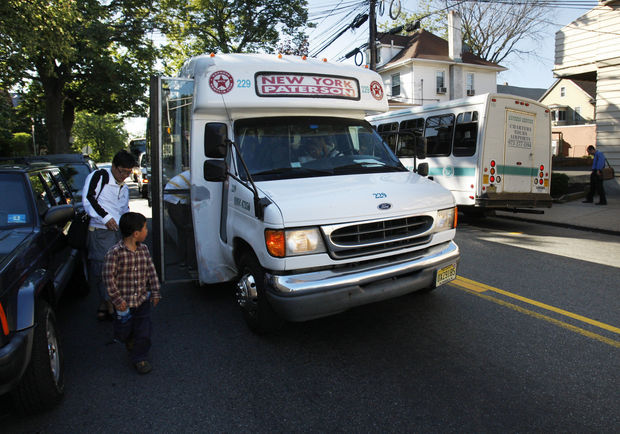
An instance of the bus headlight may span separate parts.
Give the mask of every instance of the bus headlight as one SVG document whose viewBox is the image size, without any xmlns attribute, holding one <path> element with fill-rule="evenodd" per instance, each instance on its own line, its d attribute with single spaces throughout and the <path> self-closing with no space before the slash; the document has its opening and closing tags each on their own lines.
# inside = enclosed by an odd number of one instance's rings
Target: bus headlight
<svg viewBox="0 0 620 434">
<path fill-rule="evenodd" d="M 309 228 L 307 229 L 283 230 L 275 230 L 269 229 L 265 230 L 265 239 L 268 252 L 273 256 L 277 257 L 294 256 L 310 254 L 322 253 L 326 251 L 321 235 L 318 228 Z"/>
<path fill-rule="evenodd" d="M 437 213 L 435 228 L 435 232 L 437 232 L 456 228 L 457 224 L 457 207 L 447 209 L 439 210 Z"/>
</svg>

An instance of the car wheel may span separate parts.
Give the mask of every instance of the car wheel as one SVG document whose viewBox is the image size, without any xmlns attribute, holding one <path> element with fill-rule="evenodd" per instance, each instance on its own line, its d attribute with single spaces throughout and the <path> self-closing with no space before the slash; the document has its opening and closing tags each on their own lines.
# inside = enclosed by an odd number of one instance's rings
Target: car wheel
<svg viewBox="0 0 620 434">
<path fill-rule="evenodd" d="M 237 285 L 237 302 L 241 309 L 245 320 L 249 328 L 256 333 L 264 333 L 276 330 L 282 325 L 283 321 L 276 313 L 266 298 L 265 291 L 265 274 L 254 254 L 250 252 L 245 252 L 241 257 L 239 265 L 240 275 Z"/>
<path fill-rule="evenodd" d="M 23 414 L 30 414 L 51 408 L 61 400 L 64 392 L 64 360 L 54 312 L 47 302 L 39 300 L 36 306 L 36 326 L 35 324 L 31 358 L 26 371 L 21 381 L 13 393 L 15 404 L 18 411 Z"/>
</svg>

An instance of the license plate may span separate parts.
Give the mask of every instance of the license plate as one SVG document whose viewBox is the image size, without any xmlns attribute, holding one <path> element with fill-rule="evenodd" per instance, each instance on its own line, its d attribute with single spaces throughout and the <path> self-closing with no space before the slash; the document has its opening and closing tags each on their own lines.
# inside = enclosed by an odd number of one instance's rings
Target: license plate
<svg viewBox="0 0 620 434">
<path fill-rule="evenodd" d="M 439 286 L 456 278 L 456 264 L 452 264 L 450 265 L 438 270 L 436 276 L 436 286 Z"/>
</svg>

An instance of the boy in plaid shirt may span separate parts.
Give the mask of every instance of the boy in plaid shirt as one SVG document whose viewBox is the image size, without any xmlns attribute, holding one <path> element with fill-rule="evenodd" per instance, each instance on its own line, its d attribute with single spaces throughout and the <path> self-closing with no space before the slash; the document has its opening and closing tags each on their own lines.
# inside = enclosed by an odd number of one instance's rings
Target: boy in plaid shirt
<svg viewBox="0 0 620 434">
<path fill-rule="evenodd" d="M 105 256 L 102 277 L 115 310 L 114 329 L 115 338 L 125 343 L 133 363 L 139 373 L 145 374 L 151 371 L 152 367 L 146 359 L 151 345 L 151 305 L 156 306 L 161 299 L 160 290 L 160 284 L 147 246 L 143 243 L 148 233 L 145 217 L 140 213 L 128 212 L 121 216 L 119 226 L 123 239 L 113 246 Z"/>
</svg>

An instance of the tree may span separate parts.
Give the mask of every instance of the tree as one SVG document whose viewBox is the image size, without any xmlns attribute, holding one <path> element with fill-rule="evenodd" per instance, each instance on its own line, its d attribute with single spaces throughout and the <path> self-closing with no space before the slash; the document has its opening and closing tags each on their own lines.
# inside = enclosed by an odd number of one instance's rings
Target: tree
<svg viewBox="0 0 620 434">
<path fill-rule="evenodd" d="M 98 113 L 142 112 L 146 106 L 137 104 L 145 95 L 149 76 L 154 64 L 156 52 L 148 36 L 152 26 L 152 0 L 5 0 L 0 3 L 0 82 L 7 90 L 19 84 L 39 83 L 43 92 L 50 153 L 67 152 L 76 110 L 88 110 Z"/>
<path fill-rule="evenodd" d="M 462 19 L 463 41 L 468 46 L 472 53 L 488 61 L 499 64 L 511 54 L 522 55 L 531 54 L 536 50 L 538 42 L 544 38 L 543 32 L 544 18 L 549 12 L 546 1 L 536 0 L 525 0 L 518 2 L 503 0 L 491 2 L 462 2 L 447 0 L 445 4 L 458 12 Z M 522 49 L 521 41 L 530 41 L 529 50 Z"/>
<path fill-rule="evenodd" d="M 84 112 L 77 112 L 76 117 L 73 136 L 74 140 L 72 147 L 75 152 L 83 152 L 88 153 L 96 162 L 104 162 L 111 161 L 114 155 L 119 151 L 125 148 L 128 140 L 128 135 L 124 128 L 122 118 L 111 114 L 101 115 Z"/>
<path fill-rule="evenodd" d="M 274 52 L 282 34 L 289 36 L 296 43 L 301 43 L 305 38 L 304 30 L 307 25 L 307 0 L 162 0 L 162 13 L 158 18 L 168 42 L 164 46 L 165 64 L 168 73 L 178 70 L 183 61 L 193 55 L 213 52 L 234 53 L 263 51 Z"/>
<path fill-rule="evenodd" d="M 542 34 L 544 23 L 543 19 L 549 12 L 546 1 L 536 0 L 525 0 L 517 2 L 507 0 L 493 1 L 470 1 L 466 2 L 451 0 L 421 0 L 419 4 L 421 12 L 404 16 L 396 21 L 387 22 L 379 26 L 381 30 L 386 31 L 394 27 L 419 20 L 421 21 L 421 27 L 441 37 L 446 38 L 448 34 L 447 23 L 447 10 L 454 10 L 461 16 L 463 42 L 473 54 L 491 62 L 500 63 L 512 54 L 523 55 L 536 51 L 538 41 L 543 38 Z M 522 49 L 521 41 L 531 41 L 530 49 L 526 50 Z"/>
</svg>

